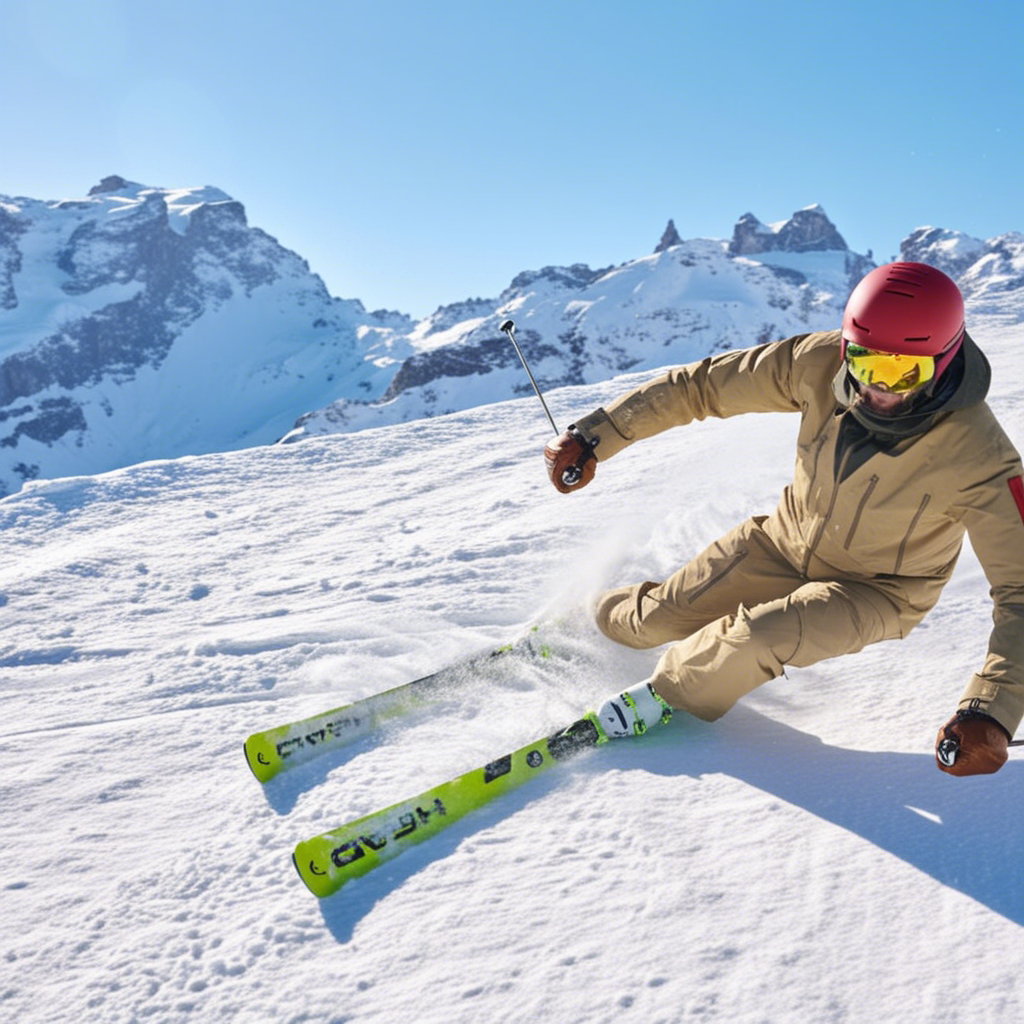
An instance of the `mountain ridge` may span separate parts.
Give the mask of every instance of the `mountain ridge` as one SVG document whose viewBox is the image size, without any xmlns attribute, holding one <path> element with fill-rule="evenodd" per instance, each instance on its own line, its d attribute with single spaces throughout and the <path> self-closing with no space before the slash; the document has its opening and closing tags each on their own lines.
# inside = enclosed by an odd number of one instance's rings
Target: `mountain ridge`
<svg viewBox="0 0 1024 1024">
<path fill-rule="evenodd" d="M 358 299 L 334 298 L 306 260 L 248 221 L 244 205 L 216 187 L 154 188 L 110 174 L 81 198 L 50 201 L 0 195 L 0 496 L 18 489 L 25 480 L 98 472 L 150 459 L 237 448 L 441 415 L 529 392 L 529 385 L 499 326 L 502 319 L 515 318 L 520 342 L 543 388 L 585 383 L 835 324 L 851 286 L 874 264 L 869 254 L 852 253 L 820 205 L 808 206 L 778 224 L 765 225 L 751 212 L 740 217 L 730 239 L 683 239 L 671 220 L 654 253 L 595 270 L 582 263 L 521 271 L 498 296 L 444 305 L 420 321 L 388 309 L 368 312 Z M 960 280 L 968 296 L 1002 304 L 1024 281 L 1024 239 L 1012 233 L 984 242 L 947 229 L 918 227 L 903 243 L 904 257 L 934 262 Z"/>
</svg>

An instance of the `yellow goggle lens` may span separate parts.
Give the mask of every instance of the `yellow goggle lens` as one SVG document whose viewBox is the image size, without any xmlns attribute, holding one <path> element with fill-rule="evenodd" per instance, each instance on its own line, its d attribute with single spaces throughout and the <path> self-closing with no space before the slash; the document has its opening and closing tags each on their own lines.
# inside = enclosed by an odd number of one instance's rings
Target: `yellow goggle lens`
<svg viewBox="0 0 1024 1024">
<path fill-rule="evenodd" d="M 892 393 L 903 393 L 916 389 L 931 380 L 935 371 L 935 357 L 877 351 L 848 343 L 846 349 L 846 364 L 852 376 L 863 385 L 883 388 Z"/>
</svg>

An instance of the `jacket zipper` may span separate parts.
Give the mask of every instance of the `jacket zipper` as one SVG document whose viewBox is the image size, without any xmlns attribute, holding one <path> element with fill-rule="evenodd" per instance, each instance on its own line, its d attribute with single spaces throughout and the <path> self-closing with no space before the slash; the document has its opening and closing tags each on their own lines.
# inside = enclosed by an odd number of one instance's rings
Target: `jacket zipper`
<svg viewBox="0 0 1024 1024">
<path fill-rule="evenodd" d="M 843 453 L 840 464 L 835 476 L 835 481 L 828 508 L 815 533 L 812 542 L 809 546 L 802 565 L 802 575 L 807 576 L 810 561 L 813 554 L 820 542 L 827 524 L 832 515 L 838 496 L 845 467 L 851 452 L 852 446 Z"/>
<path fill-rule="evenodd" d="M 808 493 L 812 492 L 818 476 L 819 468 L 819 463 L 822 451 L 828 440 L 828 435 L 824 427 L 822 434 L 817 442 L 812 454 L 812 473 L 809 482 L 808 489 Z"/>
<path fill-rule="evenodd" d="M 848 551 L 851 545 L 865 507 L 879 480 L 878 475 L 872 475 L 857 508 L 852 521 L 850 529 L 844 542 L 844 550 Z"/>
<path fill-rule="evenodd" d="M 926 493 L 923 498 L 919 507 L 911 522 L 898 550 L 896 562 L 893 572 L 894 575 L 898 575 L 905 555 L 906 548 L 913 533 L 918 523 L 930 501 L 931 495 Z"/>
</svg>

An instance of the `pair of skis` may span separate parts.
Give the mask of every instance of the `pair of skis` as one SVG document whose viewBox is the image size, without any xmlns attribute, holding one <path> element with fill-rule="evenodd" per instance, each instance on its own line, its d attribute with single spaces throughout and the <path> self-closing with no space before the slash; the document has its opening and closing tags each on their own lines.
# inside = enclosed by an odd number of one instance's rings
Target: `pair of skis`
<svg viewBox="0 0 1024 1024">
<path fill-rule="evenodd" d="M 302 880 L 317 897 L 324 898 L 338 891 L 347 881 L 360 876 L 461 819 L 464 815 L 571 757 L 607 741 L 592 712 L 563 729 L 396 804 L 299 843 L 293 852 L 293 861 Z M 536 627 L 522 640 L 409 683 L 325 713 L 250 735 L 243 745 L 247 762 L 258 780 L 265 784 L 283 771 L 370 734 L 392 718 L 411 713 L 436 698 L 460 675 L 472 675 L 492 661 L 515 655 L 532 659 L 552 656 Z"/>
</svg>

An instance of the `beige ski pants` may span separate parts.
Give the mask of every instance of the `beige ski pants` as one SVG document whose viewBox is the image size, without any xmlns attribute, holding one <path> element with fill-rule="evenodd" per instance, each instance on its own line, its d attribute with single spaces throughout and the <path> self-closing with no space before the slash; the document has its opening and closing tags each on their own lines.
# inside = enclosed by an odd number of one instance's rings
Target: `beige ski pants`
<svg viewBox="0 0 1024 1024">
<path fill-rule="evenodd" d="M 647 582 L 606 592 L 596 603 L 597 624 L 609 638 L 631 647 L 643 649 L 672 644 L 661 657 L 651 681 L 655 691 L 674 707 L 709 721 L 720 717 L 748 692 L 783 673 L 785 665 L 805 667 L 824 659 L 858 651 L 871 642 L 900 637 L 906 630 L 909 609 L 898 607 L 891 595 L 864 579 L 809 580 L 784 557 L 761 527 L 767 517 L 755 517 L 734 529 L 662 583 Z"/>
</svg>

